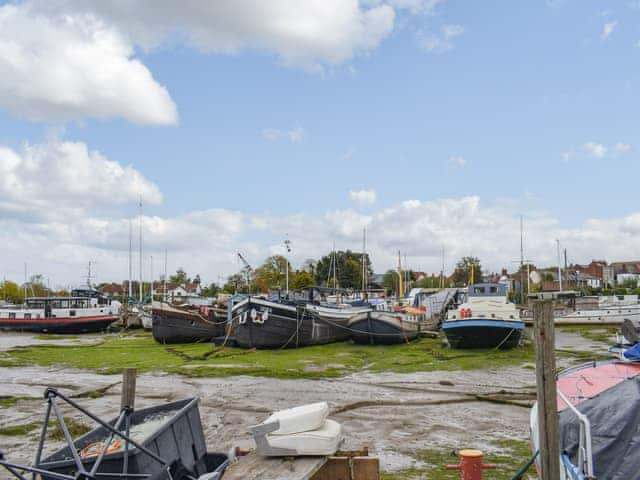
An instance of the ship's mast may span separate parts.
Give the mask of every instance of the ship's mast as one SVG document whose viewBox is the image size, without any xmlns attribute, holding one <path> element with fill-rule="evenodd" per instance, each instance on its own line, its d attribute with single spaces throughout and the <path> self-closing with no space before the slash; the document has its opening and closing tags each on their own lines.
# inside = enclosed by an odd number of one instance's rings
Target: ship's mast
<svg viewBox="0 0 640 480">
<path fill-rule="evenodd" d="M 132 259 L 132 221 L 130 217 L 129 222 L 129 263 L 128 268 L 129 266 L 128 285 L 128 294 L 129 300 L 132 296 Z"/>
<path fill-rule="evenodd" d="M 139 208 L 140 213 L 139 218 L 139 302 L 142 303 L 143 297 L 143 287 L 142 283 L 143 275 L 143 267 L 142 244 L 142 201 L 140 197 Z"/>
</svg>

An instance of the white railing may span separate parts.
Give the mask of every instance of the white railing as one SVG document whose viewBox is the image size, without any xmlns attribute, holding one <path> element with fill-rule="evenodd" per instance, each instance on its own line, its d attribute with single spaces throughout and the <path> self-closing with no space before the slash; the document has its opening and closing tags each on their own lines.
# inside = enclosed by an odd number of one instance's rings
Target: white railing
<svg viewBox="0 0 640 480">
<path fill-rule="evenodd" d="M 592 440 L 590 423 L 587 417 L 578 410 L 560 390 L 557 391 L 558 396 L 572 411 L 577 417 L 580 423 L 579 441 L 578 450 L 578 473 L 583 475 L 586 478 L 593 478 Z"/>
</svg>

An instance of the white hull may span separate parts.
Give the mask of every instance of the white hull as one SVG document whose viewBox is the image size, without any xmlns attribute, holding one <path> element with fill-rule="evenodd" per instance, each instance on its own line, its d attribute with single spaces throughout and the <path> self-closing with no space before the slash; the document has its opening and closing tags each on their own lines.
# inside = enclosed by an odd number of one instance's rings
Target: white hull
<svg viewBox="0 0 640 480">
<path fill-rule="evenodd" d="M 640 309 L 628 307 L 630 308 L 613 308 L 606 310 L 587 310 L 572 312 L 568 314 L 556 317 L 554 321 L 556 325 L 621 325 L 624 320 L 640 321 Z"/>
<path fill-rule="evenodd" d="M 335 319 L 348 320 L 357 314 L 369 312 L 373 309 L 369 307 L 339 307 L 335 308 L 309 304 L 306 308 L 310 311 L 317 313 L 322 319 Z"/>
</svg>

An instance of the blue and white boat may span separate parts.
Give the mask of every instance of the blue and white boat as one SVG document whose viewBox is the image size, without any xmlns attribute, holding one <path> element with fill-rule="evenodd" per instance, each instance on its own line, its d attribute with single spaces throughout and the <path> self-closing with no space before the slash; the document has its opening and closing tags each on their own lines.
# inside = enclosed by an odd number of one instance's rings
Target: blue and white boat
<svg viewBox="0 0 640 480">
<path fill-rule="evenodd" d="M 491 348 L 508 349 L 517 346 L 521 339 L 525 326 L 515 305 L 507 300 L 506 285 L 495 283 L 481 283 L 469 286 L 466 300 L 455 309 L 448 311 L 446 322 L 441 325 L 449 344 L 452 348 L 475 349 L 486 349 Z"/>
</svg>

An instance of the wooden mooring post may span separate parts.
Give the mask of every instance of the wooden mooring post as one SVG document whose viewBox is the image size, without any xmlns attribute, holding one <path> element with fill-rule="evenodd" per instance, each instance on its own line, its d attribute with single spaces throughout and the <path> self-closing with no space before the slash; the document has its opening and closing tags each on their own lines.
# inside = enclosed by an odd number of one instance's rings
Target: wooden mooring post
<svg viewBox="0 0 640 480">
<path fill-rule="evenodd" d="M 538 421 L 539 445 L 539 455 L 541 467 L 542 480 L 559 480 L 560 474 L 559 421 L 557 403 L 556 370 L 555 357 L 555 334 L 553 314 L 553 303 L 549 300 L 539 300 L 534 302 L 533 308 L 534 324 L 534 337 L 536 349 L 536 370 Z"/>
<path fill-rule="evenodd" d="M 135 405 L 136 379 L 136 375 L 137 371 L 135 368 L 127 368 L 123 370 L 123 375 L 121 397 L 121 410 L 127 407 L 129 408 L 134 409 Z"/>
</svg>

